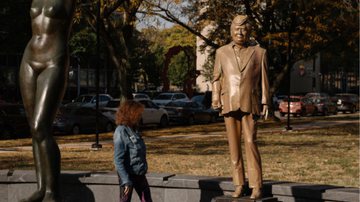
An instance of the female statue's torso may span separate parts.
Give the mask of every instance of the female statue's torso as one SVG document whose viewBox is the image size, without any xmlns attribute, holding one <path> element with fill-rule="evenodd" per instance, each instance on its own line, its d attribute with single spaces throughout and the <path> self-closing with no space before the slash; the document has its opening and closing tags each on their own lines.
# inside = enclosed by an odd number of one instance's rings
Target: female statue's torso
<svg viewBox="0 0 360 202">
<path fill-rule="evenodd" d="M 56 66 L 58 60 L 63 60 L 67 53 L 68 37 L 68 30 L 71 23 L 73 10 L 74 8 L 72 0 L 33 0 L 30 11 L 32 32 L 32 36 L 26 48 L 26 52 L 27 60 L 31 67 L 36 71 L 42 70 L 47 67 Z"/>
</svg>

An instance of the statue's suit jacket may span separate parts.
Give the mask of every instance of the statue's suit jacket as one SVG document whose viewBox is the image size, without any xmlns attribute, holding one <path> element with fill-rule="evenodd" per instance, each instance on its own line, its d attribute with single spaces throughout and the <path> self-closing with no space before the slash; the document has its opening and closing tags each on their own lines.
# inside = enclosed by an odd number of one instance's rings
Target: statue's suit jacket
<svg viewBox="0 0 360 202">
<path fill-rule="evenodd" d="M 213 107 L 221 107 L 222 115 L 234 111 L 242 110 L 240 111 L 260 115 L 260 104 L 269 105 L 269 87 L 267 75 L 267 61 L 266 50 L 258 46 L 249 46 L 242 50 L 237 60 L 234 49 L 235 44 L 232 41 L 231 43 L 221 47 L 216 51 L 216 55 L 214 67 L 214 73 L 212 95 L 213 93 L 213 105 L 215 100 L 221 105 Z"/>
</svg>

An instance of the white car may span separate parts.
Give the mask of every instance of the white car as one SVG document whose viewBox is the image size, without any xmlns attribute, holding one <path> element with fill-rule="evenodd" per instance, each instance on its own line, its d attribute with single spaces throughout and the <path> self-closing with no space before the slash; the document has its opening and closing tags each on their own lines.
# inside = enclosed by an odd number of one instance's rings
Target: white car
<svg viewBox="0 0 360 202">
<path fill-rule="evenodd" d="M 169 103 L 173 101 L 182 101 L 187 102 L 191 100 L 188 97 L 185 93 L 161 93 L 153 99 L 153 102 L 158 105 L 160 106 L 164 106 Z"/>
<path fill-rule="evenodd" d="M 148 99 L 133 99 L 141 103 L 145 106 L 144 112 L 142 114 L 141 124 L 143 125 L 156 124 L 160 126 L 161 127 L 166 127 L 169 123 L 169 119 L 168 114 L 166 110 L 160 107 Z M 120 99 L 114 99 L 110 101 L 109 101 L 107 105 L 102 109 L 102 113 L 115 123 L 115 117 L 118 107 L 120 103 Z"/>
<path fill-rule="evenodd" d="M 88 107 L 95 108 L 96 106 L 96 94 L 83 94 L 85 95 L 81 95 L 75 99 L 70 103 L 65 104 L 66 107 Z M 113 99 L 110 95 L 106 94 L 99 94 L 99 106 L 100 108 L 106 106 L 109 101 Z"/>
<path fill-rule="evenodd" d="M 143 93 L 132 93 L 133 97 L 133 99 L 138 99 L 136 100 L 142 99 L 146 99 L 150 100 L 150 98 L 147 94 Z"/>
</svg>

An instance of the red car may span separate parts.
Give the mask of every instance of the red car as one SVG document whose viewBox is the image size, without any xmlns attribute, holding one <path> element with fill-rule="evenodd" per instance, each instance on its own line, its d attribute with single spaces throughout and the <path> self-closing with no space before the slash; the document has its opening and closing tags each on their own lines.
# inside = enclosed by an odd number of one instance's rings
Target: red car
<svg viewBox="0 0 360 202">
<path fill-rule="evenodd" d="M 299 96 L 290 96 L 290 114 L 292 114 L 295 116 L 305 116 L 309 114 L 314 115 L 312 114 L 317 114 L 317 109 L 313 102 L 310 99 Z M 285 98 L 280 102 L 279 107 L 280 116 L 284 116 L 284 115 L 289 113 L 288 108 L 288 98 Z"/>
</svg>

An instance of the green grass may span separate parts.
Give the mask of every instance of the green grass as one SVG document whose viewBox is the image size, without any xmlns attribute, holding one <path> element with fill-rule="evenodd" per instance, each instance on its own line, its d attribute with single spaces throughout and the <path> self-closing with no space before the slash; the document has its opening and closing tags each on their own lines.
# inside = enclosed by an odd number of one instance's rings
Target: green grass
<svg viewBox="0 0 360 202">
<path fill-rule="evenodd" d="M 291 132 L 281 131 L 258 134 L 259 149 L 261 153 L 264 180 L 272 180 L 291 181 L 318 184 L 327 184 L 345 186 L 359 187 L 359 122 L 351 124 Z M 185 126 L 173 127 L 156 130 L 148 127 L 143 134 L 147 147 L 149 168 L 149 172 L 160 172 L 182 174 L 217 176 L 230 176 L 230 166 L 229 154 L 224 124 L 220 122 L 215 124 L 205 125 Z M 60 136 L 56 137 L 61 147 L 62 161 L 62 170 L 71 170 L 108 171 L 114 170 L 113 159 L 112 133 L 105 133 L 100 135 L 100 142 L 104 147 L 98 151 L 92 151 L 90 147 L 94 140 L 95 135 Z M 18 151 L 0 152 L 0 169 L 33 169 L 33 163 L 31 147 L 22 148 L 18 146 L 31 146 L 31 139 L 16 140 L 0 141 L 0 150 L 14 148 Z M 273 122 L 260 123 L 260 128 L 270 128 L 284 126 L 285 123 Z M 64 145 L 64 143 L 77 143 L 83 141 L 83 146 Z M 294 123 L 304 123 L 309 121 L 298 119 Z M 322 120 L 324 117 L 315 117 L 312 121 Z M 347 121 L 351 118 L 341 118 Z"/>
</svg>

